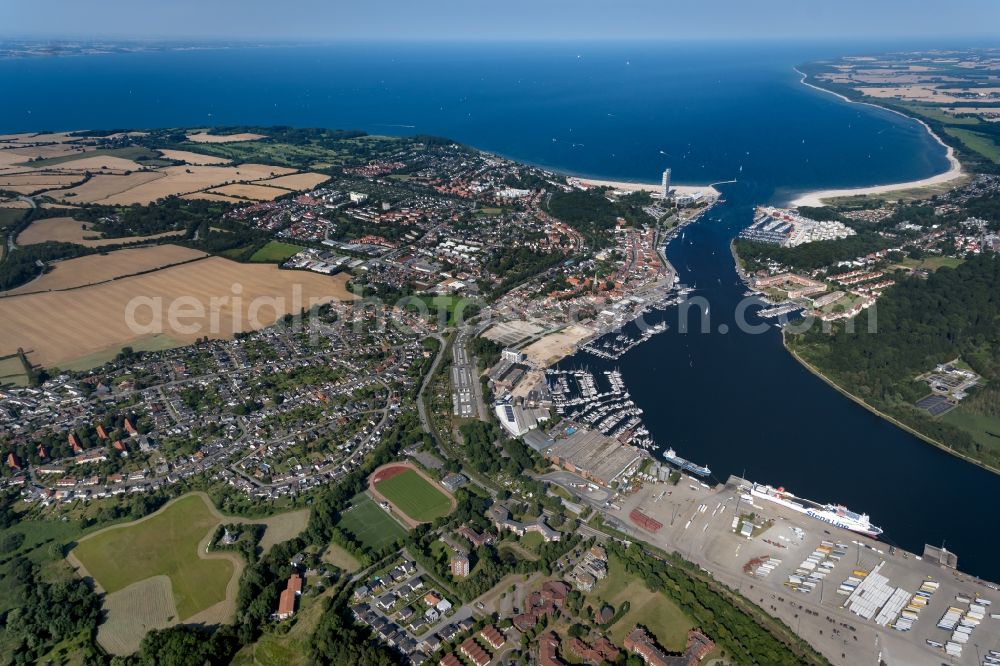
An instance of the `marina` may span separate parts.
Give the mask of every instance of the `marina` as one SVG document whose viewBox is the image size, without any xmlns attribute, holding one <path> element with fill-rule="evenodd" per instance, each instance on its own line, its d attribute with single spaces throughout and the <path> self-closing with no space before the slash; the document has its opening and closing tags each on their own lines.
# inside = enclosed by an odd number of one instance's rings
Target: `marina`
<svg viewBox="0 0 1000 666">
<path fill-rule="evenodd" d="M 641 419 L 643 410 L 636 406 L 626 388 L 618 370 L 608 370 L 596 375 L 587 369 L 567 370 L 546 370 L 546 379 L 556 412 L 568 420 L 617 440 L 621 443 L 649 450 L 656 447 Z"/>
<path fill-rule="evenodd" d="M 620 329 L 582 346 L 580 350 L 592 355 L 608 360 L 617 360 L 629 351 L 658 334 L 666 331 L 667 326 L 664 321 L 647 328 L 637 337 L 622 333 Z M 662 307 L 669 307 L 669 304 Z"/>
<path fill-rule="evenodd" d="M 576 369 L 550 369 L 546 371 L 546 383 L 555 411 L 566 420 L 579 426 L 596 431 L 623 444 L 634 446 L 654 453 L 661 448 L 653 439 L 642 419 L 643 409 L 636 405 L 625 385 L 622 374 L 619 370 L 605 370 L 595 373 L 585 367 Z M 706 466 L 698 465 L 677 455 L 670 447 L 663 455 L 663 460 L 680 470 L 703 477 L 711 476 L 711 470 Z"/>
<path fill-rule="evenodd" d="M 800 305 L 793 303 L 787 303 L 761 310 L 756 314 L 760 317 L 767 319 L 776 318 L 798 312 L 802 312 L 804 308 Z"/>
</svg>

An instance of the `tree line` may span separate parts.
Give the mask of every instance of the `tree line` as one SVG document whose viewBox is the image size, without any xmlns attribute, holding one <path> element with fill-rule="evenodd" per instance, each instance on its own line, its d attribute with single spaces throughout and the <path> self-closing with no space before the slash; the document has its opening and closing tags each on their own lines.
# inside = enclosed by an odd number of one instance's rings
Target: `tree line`
<svg viewBox="0 0 1000 666">
<path fill-rule="evenodd" d="M 960 357 L 989 382 L 1000 380 L 1000 255 L 980 255 L 954 268 L 942 267 L 925 279 L 899 276 L 896 284 L 885 291 L 875 306 L 876 328 L 871 333 L 864 321 L 868 314 L 859 315 L 853 327 L 845 322 L 835 324 L 829 334 L 814 326 L 804 334 L 788 335 L 788 344 L 837 383 L 864 400 L 934 438 L 962 452 L 995 464 L 1000 462 L 1000 440 L 996 447 L 986 447 L 964 431 L 929 416 L 913 407 L 913 403 L 930 392 L 927 383 L 915 380 L 916 376 L 933 369 L 936 365 Z M 981 398 L 971 400 L 969 405 L 975 407 L 996 393 L 991 390 Z M 989 413 L 990 406 L 982 405 L 981 409 Z"/>
</svg>

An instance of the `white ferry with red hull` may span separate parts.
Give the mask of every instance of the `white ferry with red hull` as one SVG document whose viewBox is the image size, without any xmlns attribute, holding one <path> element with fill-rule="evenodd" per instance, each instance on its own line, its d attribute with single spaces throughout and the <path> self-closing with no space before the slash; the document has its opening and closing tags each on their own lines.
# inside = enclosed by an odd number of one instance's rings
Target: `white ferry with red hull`
<svg viewBox="0 0 1000 666">
<path fill-rule="evenodd" d="M 856 532 L 876 539 L 884 531 L 871 523 L 868 515 L 854 512 L 842 505 L 834 504 L 822 504 L 798 497 L 782 488 L 775 488 L 768 485 L 753 483 L 751 490 L 751 496 L 776 503 L 834 526 Z"/>
</svg>

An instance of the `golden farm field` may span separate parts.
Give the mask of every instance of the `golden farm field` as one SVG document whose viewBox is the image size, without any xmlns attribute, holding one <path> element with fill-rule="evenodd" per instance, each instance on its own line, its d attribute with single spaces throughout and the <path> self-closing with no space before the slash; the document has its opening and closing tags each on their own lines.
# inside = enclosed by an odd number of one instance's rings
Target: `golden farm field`
<svg viewBox="0 0 1000 666">
<path fill-rule="evenodd" d="M 314 188 L 330 179 L 330 176 L 317 173 L 301 173 L 274 178 L 269 180 L 257 181 L 257 184 L 285 188 L 298 191 Z"/>
<path fill-rule="evenodd" d="M 286 313 L 296 312 L 312 303 L 354 299 L 345 286 L 350 276 L 343 274 L 332 277 L 298 271 L 283 271 L 269 264 L 240 264 L 217 256 L 190 263 L 69 291 L 26 294 L 0 299 L 0 356 L 16 352 L 19 347 L 25 349 L 32 363 L 52 367 L 113 350 L 144 340 L 167 337 L 177 345 L 189 344 L 199 337 L 228 338 L 235 333 L 269 326 Z"/>
<path fill-rule="evenodd" d="M 265 179 L 294 173 L 295 169 L 259 164 L 242 164 L 238 166 L 225 166 L 199 165 L 163 167 L 154 171 L 135 172 L 127 175 L 98 175 L 80 186 L 67 190 L 54 190 L 46 193 L 54 198 L 71 202 L 98 203 L 111 205 L 148 204 L 169 196 L 181 195 L 224 185 Z"/>
<path fill-rule="evenodd" d="M 176 245 L 167 244 L 149 247 L 124 249 L 111 252 L 105 255 L 97 254 L 70 259 L 53 263 L 49 272 L 22 286 L 4 293 L 6 296 L 53 290 L 67 289 L 100 283 L 117 278 L 128 276 L 194 260 L 208 256 L 205 252 Z"/>
<path fill-rule="evenodd" d="M 84 223 L 69 217 L 59 217 L 39 220 L 34 222 L 16 238 L 16 242 L 20 245 L 30 245 L 50 241 L 74 243 L 90 247 L 125 244 L 145 240 L 150 240 L 180 235 L 184 232 L 168 232 L 147 236 L 137 236 L 105 239 L 96 237 L 101 235 L 97 232 L 84 228 Z"/>
<path fill-rule="evenodd" d="M 243 133 L 227 135 L 217 135 L 205 132 L 186 135 L 188 140 L 197 143 L 223 143 L 245 141 L 251 141 L 266 138 L 265 135 L 250 133 Z"/>
<path fill-rule="evenodd" d="M 290 194 L 290 190 L 262 185 L 248 184 L 231 184 L 209 190 L 210 192 L 227 196 L 246 198 L 261 201 L 270 201 L 286 194 Z"/>
<path fill-rule="evenodd" d="M 54 187 L 67 187 L 77 184 L 84 178 L 84 174 L 71 174 L 37 171 L 38 172 L 22 173 L 0 176 L 0 189 L 17 192 L 23 194 L 29 194 L 37 191 Z"/>
<path fill-rule="evenodd" d="M 163 174 L 155 171 L 145 171 L 122 175 L 99 174 L 78 186 L 67 189 L 56 189 L 45 192 L 44 194 L 55 199 L 71 203 L 77 202 L 84 203 L 95 203 L 150 182 L 163 178 Z"/>
</svg>

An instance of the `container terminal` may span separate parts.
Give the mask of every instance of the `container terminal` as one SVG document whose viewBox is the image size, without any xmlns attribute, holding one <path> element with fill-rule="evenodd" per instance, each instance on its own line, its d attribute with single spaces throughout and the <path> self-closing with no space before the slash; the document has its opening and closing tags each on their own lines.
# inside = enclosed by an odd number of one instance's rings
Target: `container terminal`
<svg viewBox="0 0 1000 666">
<path fill-rule="evenodd" d="M 580 503 L 594 507 L 611 527 L 635 539 L 684 556 L 783 621 L 824 654 L 834 664 L 934 665 L 991 665 L 1000 662 L 1000 592 L 997 585 L 958 571 L 956 554 L 930 545 L 919 555 L 813 517 L 795 507 L 766 500 L 747 491 L 757 484 L 733 475 L 726 483 L 710 486 L 698 477 L 685 475 L 675 484 L 656 474 L 638 474 L 629 481 L 630 492 L 621 493 L 584 482 L 570 472 L 560 471 L 544 477 L 571 492 Z"/>
</svg>

